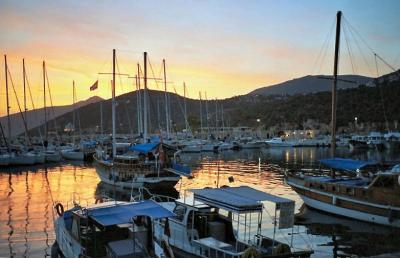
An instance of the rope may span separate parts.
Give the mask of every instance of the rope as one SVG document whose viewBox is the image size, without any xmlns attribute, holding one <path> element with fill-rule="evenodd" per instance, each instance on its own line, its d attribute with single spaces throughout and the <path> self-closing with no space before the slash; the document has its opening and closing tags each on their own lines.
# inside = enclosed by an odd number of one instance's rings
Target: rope
<svg viewBox="0 0 400 258">
<path fill-rule="evenodd" d="M 330 28 L 330 29 L 325 39 L 317 57 L 313 66 L 313 72 L 315 72 L 316 68 L 318 65 L 319 63 L 319 68 L 318 73 L 320 73 L 322 64 L 326 56 L 327 51 L 330 40 L 333 32 L 335 23 L 335 19 L 334 18 Z M 323 55 L 323 56 L 320 55 L 324 54 Z M 321 57 L 321 61 L 320 59 Z"/>
<path fill-rule="evenodd" d="M 9 68 L 7 66 L 7 72 L 10 78 L 10 80 L 16 100 L 21 117 L 23 121 L 24 126 L 27 137 L 26 140 L 29 145 L 31 145 L 31 139 L 28 133 L 28 130 L 25 118 L 21 109 L 21 108 L 18 97 L 13 81 Z"/>
<path fill-rule="evenodd" d="M 33 110 L 35 110 L 36 109 L 34 103 L 33 97 L 30 85 L 27 75 L 27 71 L 25 74 L 25 77 L 27 85 L 30 98 Z M 40 126 L 37 126 L 40 138 L 40 142 L 41 142 L 43 147 L 44 147 L 43 144 L 43 139 L 42 134 L 40 128 Z M 39 121 L 38 117 L 37 112 L 34 112 L 35 120 L 38 121 Z"/>
<path fill-rule="evenodd" d="M 353 61 L 351 47 L 349 43 L 346 27 L 347 26 L 343 26 L 343 30 L 344 38 L 345 40 L 348 53 L 350 62 L 351 64 L 353 74 L 356 74 L 355 69 L 355 67 Z"/>
<path fill-rule="evenodd" d="M 60 142 L 60 138 L 58 134 L 57 127 L 55 111 L 53 104 L 51 92 L 48 76 L 47 69 L 45 71 L 45 75 L 47 83 L 50 101 L 52 113 L 53 113 L 53 118 L 55 129 L 56 137 L 59 142 Z"/>
<path fill-rule="evenodd" d="M 382 89 L 380 86 L 380 84 L 377 79 L 376 82 L 376 86 L 379 90 L 382 105 L 383 113 L 385 121 L 386 130 L 389 132 L 389 125 L 386 113 L 386 110 L 384 102 L 384 98 L 383 94 Z M 377 56 L 375 53 L 375 63 L 377 75 L 378 78 L 379 76 L 379 72 L 378 67 Z"/>
</svg>

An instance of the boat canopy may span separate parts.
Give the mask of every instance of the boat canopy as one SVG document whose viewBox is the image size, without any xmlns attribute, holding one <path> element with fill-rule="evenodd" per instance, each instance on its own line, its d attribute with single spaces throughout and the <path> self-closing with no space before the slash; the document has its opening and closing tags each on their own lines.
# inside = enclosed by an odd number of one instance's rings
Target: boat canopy
<svg viewBox="0 0 400 258">
<path fill-rule="evenodd" d="M 355 171 L 358 169 L 361 169 L 367 166 L 376 165 L 378 165 L 378 163 L 374 161 L 365 161 L 349 159 L 341 158 L 331 158 L 327 159 L 321 159 L 320 162 L 324 165 L 331 168 L 336 169 L 344 170 Z"/>
<path fill-rule="evenodd" d="M 250 187 L 246 186 L 242 186 L 238 187 L 213 188 L 197 189 L 189 190 L 194 193 L 194 199 L 199 200 L 211 206 L 225 209 L 229 211 L 237 212 L 241 212 L 262 211 L 263 207 L 261 201 L 267 201 L 272 202 L 276 204 L 289 203 L 294 203 L 294 201 L 259 191 Z"/>
<path fill-rule="evenodd" d="M 94 209 L 89 211 L 88 217 L 92 219 L 102 226 L 104 227 L 114 225 L 129 223 L 131 222 L 133 217 L 142 216 L 147 216 L 153 219 L 157 219 L 171 217 L 175 216 L 174 214 L 165 208 L 153 201 L 148 200 L 142 202 L 123 204 L 119 204 L 102 208 Z"/>
<path fill-rule="evenodd" d="M 129 148 L 130 151 L 136 151 L 144 153 L 147 153 L 152 151 L 156 148 L 158 147 L 159 143 L 146 143 L 142 144 L 137 144 L 130 147 Z"/>
</svg>

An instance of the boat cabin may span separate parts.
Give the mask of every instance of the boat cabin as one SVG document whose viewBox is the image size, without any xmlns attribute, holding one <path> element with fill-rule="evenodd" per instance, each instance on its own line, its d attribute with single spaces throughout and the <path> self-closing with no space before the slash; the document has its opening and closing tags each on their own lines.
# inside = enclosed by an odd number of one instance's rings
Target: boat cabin
<svg viewBox="0 0 400 258">
<path fill-rule="evenodd" d="M 95 205 L 88 208 L 75 207 L 65 212 L 59 220 L 63 219 L 63 223 L 56 223 L 57 242 L 63 254 L 68 257 L 80 257 L 79 255 L 86 257 L 148 257 L 154 254 L 155 250 L 161 248 L 156 248 L 156 244 L 153 240 L 153 219 L 165 219 L 175 215 L 152 200 L 135 203 L 109 202 Z"/>
<path fill-rule="evenodd" d="M 193 194 L 193 198 L 189 198 L 178 200 L 174 209 L 175 217 L 171 218 L 164 226 L 165 237 L 176 252 L 182 252 L 184 256 L 196 255 L 202 257 L 241 257 L 256 253 L 264 256 L 285 255 L 295 257 L 301 253 L 293 253 L 290 246 L 275 239 L 275 233 L 278 228 L 289 228 L 293 226 L 294 214 L 294 201 L 268 194 L 246 186 L 241 187 L 207 188 L 190 190 Z M 263 213 L 265 202 L 272 204 L 274 233 L 269 237 L 262 235 Z M 309 256 L 311 252 L 303 251 L 300 255 Z"/>
</svg>

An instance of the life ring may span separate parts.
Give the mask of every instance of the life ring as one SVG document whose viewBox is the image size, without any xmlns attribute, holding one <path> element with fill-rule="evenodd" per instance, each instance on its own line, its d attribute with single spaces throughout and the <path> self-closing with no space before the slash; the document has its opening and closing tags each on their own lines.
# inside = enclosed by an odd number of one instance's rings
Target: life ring
<svg viewBox="0 0 400 258">
<path fill-rule="evenodd" d="M 63 216 L 64 212 L 64 208 L 62 204 L 61 203 L 57 203 L 55 206 L 56 211 L 57 213 L 60 217 Z"/>
<path fill-rule="evenodd" d="M 254 247 L 251 247 L 247 248 L 244 252 L 242 256 L 244 258 L 260 258 L 260 254 Z"/>
<path fill-rule="evenodd" d="M 96 204 L 105 202 L 103 200 L 103 198 L 99 197 L 101 198 L 96 198 L 95 203 Z"/>
</svg>

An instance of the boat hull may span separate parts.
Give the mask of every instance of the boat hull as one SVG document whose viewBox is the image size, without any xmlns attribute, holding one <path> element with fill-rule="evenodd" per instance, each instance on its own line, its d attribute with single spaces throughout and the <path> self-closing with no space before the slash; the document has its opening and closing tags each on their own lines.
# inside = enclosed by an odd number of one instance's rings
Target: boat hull
<svg viewBox="0 0 400 258">
<path fill-rule="evenodd" d="M 351 199 L 351 198 L 328 193 L 326 193 L 305 187 L 294 182 L 290 178 L 286 180 L 293 190 L 297 192 L 307 206 L 324 212 L 368 222 L 388 226 L 400 228 L 400 219 L 398 218 L 390 219 L 391 207 L 387 206 L 377 207 L 378 205 Z M 375 211 L 379 210 L 380 215 Z M 387 214 L 387 216 L 383 216 L 382 214 Z"/>
<path fill-rule="evenodd" d="M 114 180 L 113 174 L 118 174 L 118 169 L 111 167 L 107 166 L 96 160 L 94 164 L 97 173 L 101 181 L 107 184 L 115 186 L 121 189 L 138 189 L 144 187 L 150 190 L 161 190 L 170 189 L 174 187 L 178 182 L 180 180 L 180 176 L 176 175 L 176 176 L 146 176 L 142 173 L 134 173 L 134 177 L 130 180 L 122 181 L 118 180 Z"/>
<path fill-rule="evenodd" d="M 62 150 L 61 153 L 62 157 L 67 160 L 78 160 L 83 161 L 85 157 L 84 153 L 82 151 L 66 150 Z"/>
</svg>

